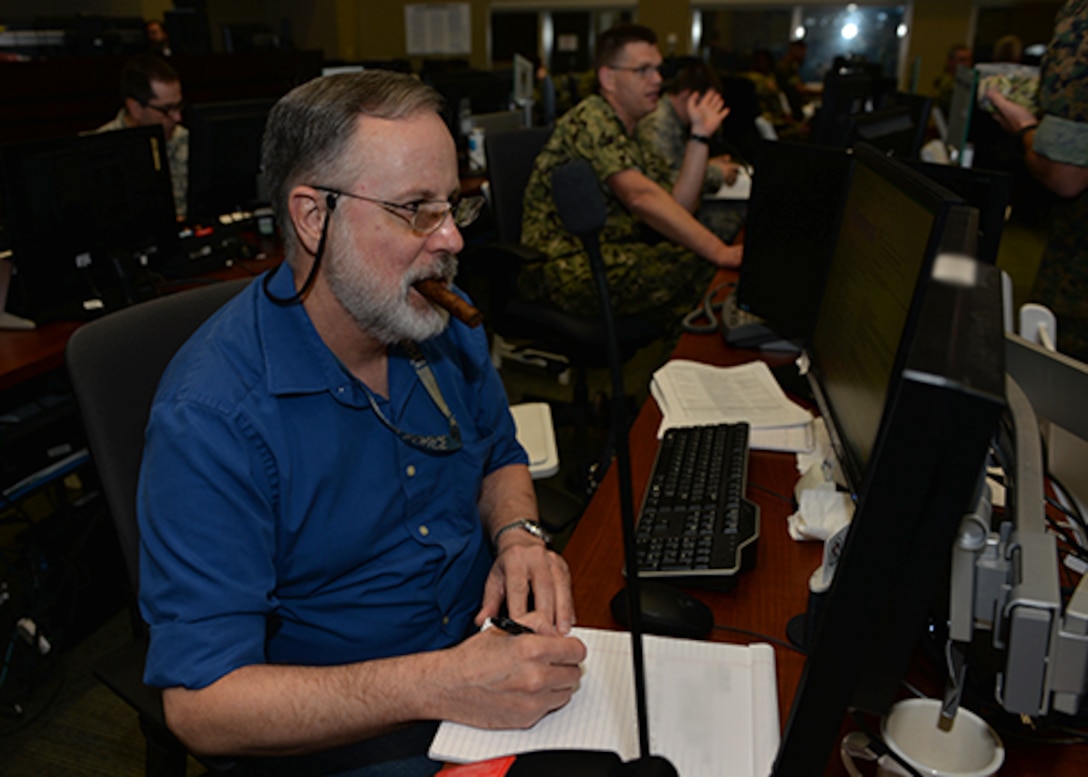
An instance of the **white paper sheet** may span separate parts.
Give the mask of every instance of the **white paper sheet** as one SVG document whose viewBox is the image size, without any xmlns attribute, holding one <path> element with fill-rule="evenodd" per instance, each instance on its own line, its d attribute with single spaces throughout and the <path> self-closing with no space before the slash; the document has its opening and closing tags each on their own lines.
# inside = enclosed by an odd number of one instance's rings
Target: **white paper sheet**
<svg viewBox="0 0 1088 777">
<path fill-rule="evenodd" d="M 651 752 L 667 757 L 684 777 L 720 777 L 723 764 L 729 764 L 729 775 L 764 777 L 769 771 L 780 740 L 774 649 L 763 643 L 747 646 L 651 636 L 644 636 L 644 646 Z M 587 749 L 616 751 L 625 761 L 639 756 L 629 633 L 578 628 L 573 631 L 588 647 L 581 686 L 567 706 L 549 715 L 527 730 L 485 730 L 448 722 L 442 722 L 430 749 L 430 758 L 461 763 L 544 749 Z"/>
</svg>

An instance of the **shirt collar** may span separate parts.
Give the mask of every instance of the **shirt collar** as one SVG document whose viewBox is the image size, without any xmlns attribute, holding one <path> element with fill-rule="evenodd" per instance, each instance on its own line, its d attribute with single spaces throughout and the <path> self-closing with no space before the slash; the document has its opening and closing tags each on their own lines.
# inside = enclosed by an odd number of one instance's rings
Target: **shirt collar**
<svg viewBox="0 0 1088 777">
<path fill-rule="evenodd" d="M 274 303 L 261 288 L 259 294 L 257 319 L 269 393 L 275 396 L 329 392 L 340 402 L 357 407 L 369 407 L 368 400 L 357 380 L 351 376 L 318 334 L 302 303 L 283 306 Z M 417 388 L 418 381 L 405 353 L 398 345 L 389 349 L 389 381 L 391 393 L 406 401 Z M 289 297 L 296 291 L 292 272 L 285 262 L 269 281 L 269 291 L 278 297 Z M 262 285 L 259 278 L 254 284 Z M 422 352 L 428 350 L 421 344 Z"/>
<path fill-rule="evenodd" d="M 273 395 L 319 393 L 325 391 L 334 391 L 347 383 L 349 379 L 314 327 L 302 303 L 281 306 L 273 302 L 261 288 L 259 292 L 257 320 L 269 391 Z M 278 268 L 270 271 L 276 274 L 269 280 L 269 291 L 279 297 L 288 297 L 295 292 L 293 273 L 285 262 Z M 261 286 L 259 278 L 255 283 Z"/>
</svg>

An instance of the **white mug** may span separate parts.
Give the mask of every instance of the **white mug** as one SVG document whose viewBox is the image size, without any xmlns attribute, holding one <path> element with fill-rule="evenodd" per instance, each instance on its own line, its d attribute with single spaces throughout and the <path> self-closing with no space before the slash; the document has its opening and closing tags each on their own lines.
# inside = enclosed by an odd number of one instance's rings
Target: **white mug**
<svg viewBox="0 0 1088 777">
<path fill-rule="evenodd" d="M 926 777 L 992 777 L 1004 762 L 1004 748 L 1000 738 L 987 723 L 971 711 L 960 708 L 948 732 L 938 726 L 941 702 L 934 699 L 908 699 L 896 703 L 882 721 L 882 736 L 887 747 L 920 774 Z M 868 747 L 870 739 L 860 732 L 852 732 L 843 739 L 840 750 L 843 763 L 851 777 L 862 777 L 853 759 L 877 760 L 877 777 L 908 777 L 908 773 L 894 757 L 886 754 L 879 757 Z"/>
</svg>

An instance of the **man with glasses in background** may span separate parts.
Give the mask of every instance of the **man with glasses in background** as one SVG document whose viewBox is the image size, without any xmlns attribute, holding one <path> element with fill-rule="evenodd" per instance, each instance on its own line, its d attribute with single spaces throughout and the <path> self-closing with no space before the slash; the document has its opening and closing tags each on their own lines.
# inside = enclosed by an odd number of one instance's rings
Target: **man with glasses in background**
<svg viewBox="0 0 1088 777">
<path fill-rule="evenodd" d="M 162 689 L 166 721 L 182 742 L 198 753 L 255 757 L 256 773 L 282 775 L 425 775 L 440 768 L 425 755 L 437 721 L 447 719 L 484 727 L 526 727 L 571 699 L 586 648 L 568 633 L 574 621 L 569 572 L 538 525 L 533 483 L 483 331 L 452 320 L 414 287 L 424 279 L 451 285 L 463 241 L 459 229 L 474 220 L 481 203 L 460 196 L 455 144 L 441 116 L 440 95 L 410 75 L 370 70 L 315 79 L 284 96 L 268 115 L 262 161 L 285 248 L 285 262 L 226 304 L 184 345 L 165 372 L 150 414 L 139 491 L 141 613 L 151 629 L 145 682 Z M 514 637 L 503 628 L 479 630 L 501 611 L 533 632 Z"/>
<path fill-rule="evenodd" d="M 543 252 L 547 259 L 527 263 L 519 277 L 519 294 L 576 315 L 593 316 L 600 308 L 588 258 L 579 239 L 565 230 L 558 215 L 551 188 L 552 170 L 572 160 L 585 159 L 593 166 L 605 197 L 608 218 L 601 235 L 601 249 L 610 285 L 611 300 L 617 314 L 648 314 L 677 332 L 681 315 L 694 306 L 718 267 L 739 267 L 743 247 L 726 245 L 691 214 L 700 206 L 711 135 L 717 130 L 728 111 L 719 94 L 691 102 L 689 137 L 677 176 L 651 143 L 637 136 L 636 123 L 655 109 L 662 89 L 661 67 L 663 60 L 654 31 L 641 25 L 620 24 L 604 32 L 598 40 L 596 73 L 600 93 L 587 97 L 560 118 L 550 139 L 538 157 L 524 196 L 522 242 Z"/>
<path fill-rule="evenodd" d="M 171 65 L 160 57 L 150 54 L 141 54 L 127 61 L 122 70 L 120 84 L 123 106 L 114 119 L 98 128 L 97 132 L 116 130 L 134 127 L 160 125 L 164 133 L 177 219 L 184 221 L 186 214 L 188 179 L 189 132 L 181 123 L 184 104 L 179 74 Z"/>
</svg>

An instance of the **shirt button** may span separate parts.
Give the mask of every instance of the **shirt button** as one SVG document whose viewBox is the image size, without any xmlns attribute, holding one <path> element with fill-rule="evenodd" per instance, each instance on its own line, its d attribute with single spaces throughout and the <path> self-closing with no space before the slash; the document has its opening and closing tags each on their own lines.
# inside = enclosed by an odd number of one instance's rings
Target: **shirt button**
<svg viewBox="0 0 1088 777">
<path fill-rule="evenodd" d="M 426 537 L 429 535 L 429 528 L 425 525 L 421 525 L 418 530 L 421 536 Z"/>
<path fill-rule="evenodd" d="M 449 616 L 444 616 L 442 619 L 442 623 L 444 626 L 449 624 L 450 620 Z"/>
<path fill-rule="evenodd" d="M 345 391 L 345 387 L 342 386 L 337 388 L 337 393 L 342 395 Z"/>
<path fill-rule="evenodd" d="M 408 477 L 413 477 L 416 473 L 416 468 L 412 465 L 408 465 L 406 469 L 406 473 Z"/>
</svg>

